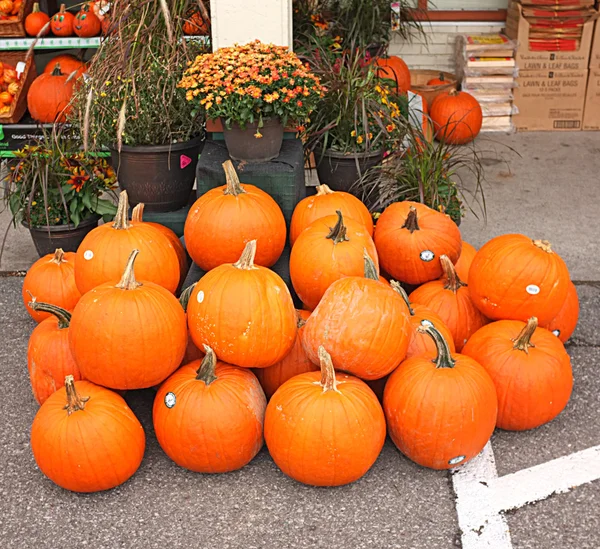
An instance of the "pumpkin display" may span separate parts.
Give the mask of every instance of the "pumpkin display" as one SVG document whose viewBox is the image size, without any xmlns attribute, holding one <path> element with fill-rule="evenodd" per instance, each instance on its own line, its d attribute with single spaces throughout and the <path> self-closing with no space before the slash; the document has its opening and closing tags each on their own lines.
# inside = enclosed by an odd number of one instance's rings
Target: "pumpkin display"
<svg viewBox="0 0 600 549">
<path fill-rule="evenodd" d="M 186 350 L 183 358 L 180 365 L 184 365 L 203 358 L 204 354 L 194 343 L 188 330 L 188 334 Z M 179 301 L 186 315 L 186 326 L 187 324 L 187 308 L 191 294 L 196 285 L 196 282 L 182 291 L 180 296 Z"/>
<path fill-rule="evenodd" d="M 101 30 L 101 21 L 90 7 L 89 4 L 84 4 L 77 14 L 73 23 L 73 30 L 77 36 L 85 38 L 94 37 L 100 34 Z"/>
<path fill-rule="evenodd" d="M 564 343 L 567 342 L 576 328 L 579 316 L 579 300 L 576 287 L 572 282 L 570 282 L 567 296 L 562 307 L 556 316 L 546 325 L 542 326 L 550 331 Z"/>
<path fill-rule="evenodd" d="M 366 255 L 365 260 L 365 277 L 353 276 L 342 278 L 331 284 L 318 305 L 306 322 L 302 336 L 303 345 L 309 359 L 315 364 L 319 364 L 318 350 L 321 345 L 325 346 L 331 357 L 336 370 L 343 370 L 367 380 L 381 378 L 393 371 L 404 358 L 410 341 L 410 325 L 407 307 L 403 300 L 390 286 L 379 281 L 374 262 Z"/>
<path fill-rule="evenodd" d="M 189 331 L 194 342 L 199 349 L 206 345 L 213 349 L 219 359 L 240 367 L 253 368 L 262 368 L 274 365 L 285 357 L 293 347 L 296 336 L 296 313 L 290 293 L 285 283 L 275 272 L 254 263 L 257 246 L 257 240 L 248 242 L 238 261 L 233 264 L 223 264 L 210 271 L 198 281 L 192 293 L 187 308 Z"/>
<path fill-rule="evenodd" d="M 444 270 L 444 279 L 430 282 L 419 287 L 410 294 L 410 302 L 419 303 L 427 307 L 439 316 L 449 329 L 454 341 L 456 350 L 460 352 L 470 336 L 487 323 L 487 319 L 473 303 L 467 284 L 460 280 L 452 263 L 447 256 L 442 255 L 440 259 Z"/>
<path fill-rule="evenodd" d="M 73 311 L 69 335 L 70 348 L 83 376 L 90 381 L 109 388 L 125 390 L 146 388 L 154 386 L 166 379 L 180 364 L 186 349 L 188 335 L 185 314 L 179 302 L 168 290 L 150 281 L 137 282 L 134 272 L 134 264 L 139 251 L 133 249 L 120 281 L 101 284 L 83 295 Z"/>
<path fill-rule="evenodd" d="M 1 14 L 5 16 L 10 15 L 12 11 L 14 6 L 12 0 L 0 0 L 0 14 Z"/>
<path fill-rule="evenodd" d="M 401 58 L 396 56 L 390 56 L 388 57 L 379 57 L 375 59 L 375 63 L 378 67 L 377 74 L 380 78 L 394 80 L 396 84 L 396 92 L 399 94 L 406 94 L 411 86 L 411 77 L 409 68 Z"/>
<path fill-rule="evenodd" d="M 73 29 L 75 17 L 72 13 L 68 12 L 65 4 L 61 4 L 60 9 L 51 19 L 51 30 L 54 35 L 60 37 L 68 37 L 73 36 Z"/>
<path fill-rule="evenodd" d="M 129 256 L 134 249 L 140 249 L 140 256 L 136 263 L 136 270 L 140 280 L 156 283 L 164 287 L 171 292 L 175 292 L 180 282 L 180 268 L 177 253 L 171 242 L 160 230 L 145 222 L 130 222 L 127 217 L 129 206 L 127 192 L 122 190 L 119 197 L 118 209 L 113 222 L 101 225 L 87 234 L 78 249 L 75 261 L 75 280 L 78 288 L 82 294 L 103 283 L 118 281 Z"/>
<path fill-rule="evenodd" d="M 48 254 L 37 260 L 29 269 L 24 279 L 22 289 L 22 296 L 23 302 L 30 316 L 38 323 L 52 315 L 45 311 L 32 309 L 28 304 L 34 296 L 38 301 L 50 303 L 66 310 L 71 311 L 82 296 L 75 283 L 74 273 L 75 253 L 71 252 L 66 253 L 58 247 L 53 254 Z"/>
<path fill-rule="evenodd" d="M 59 307 L 32 299 L 29 305 L 33 311 L 50 315 L 35 327 L 29 339 L 27 355 L 28 368 L 33 395 L 39 404 L 43 404 L 50 395 L 64 385 L 65 376 L 72 375 L 75 381 L 82 379 L 79 369 L 73 358 L 70 350 L 68 337 L 71 314 L 67 311 Z"/>
<path fill-rule="evenodd" d="M 447 143 L 459 145 L 468 143 L 474 140 L 480 132 L 483 118 L 481 106 L 474 97 L 466 92 L 454 90 L 450 90 L 439 94 L 434 100 L 430 108 L 430 116 L 433 123 L 436 138 Z"/>
<path fill-rule="evenodd" d="M 470 268 L 477 251 L 472 245 L 464 241 L 463 240 L 460 256 L 454 267 L 459 278 L 464 281 L 468 281 Z"/>
<path fill-rule="evenodd" d="M 185 35 L 191 35 L 195 36 L 200 35 L 200 36 L 209 34 L 209 26 L 198 9 L 192 8 L 186 14 L 182 28 Z"/>
<path fill-rule="evenodd" d="M 570 359 L 561 341 L 545 328 L 538 328 L 536 318 L 532 317 L 526 323 L 519 321 L 503 320 L 492 323 L 482 328 L 472 336 L 464 349 L 464 353 L 474 359 L 485 368 L 495 384 L 498 397 L 498 411 L 497 426 L 502 429 L 520 431 L 538 427 L 554 419 L 567 405 L 572 391 L 573 377 Z"/>
<path fill-rule="evenodd" d="M 84 380 L 75 382 L 73 376 L 66 376 L 65 387 L 58 390 L 47 399 L 36 414 L 31 431 L 31 446 L 35 460 L 42 473 L 59 486 L 70 491 L 87 493 L 111 489 L 127 481 L 137 470 L 141 464 L 145 448 L 145 436 L 143 428 L 122 397 L 114 392 Z"/>
<path fill-rule="evenodd" d="M 441 255 L 447 255 L 453 263 L 457 261 L 461 252 L 462 241 L 459 229 L 449 216 L 416 202 L 405 201 L 393 203 L 385 209 L 378 220 L 374 238 L 381 267 L 395 279 L 409 284 L 416 285 L 435 280 L 444 273 L 440 260 Z"/>
<path fill-rule="evenodd" d="M 335 214 L 339 210 L 346 219 L 351 219 L 363 224 L 369 235 L 373 236 L 373 219 L 367 207 L 357 198 L 349 193 L 331 190 L 326 184 L 316 186 L 317 194 L 303 199 L 296 205 L 291 219 L 290 230 L 290 244 L 293 246 L 300 233 L 318 219 Z"/>
<path fill-rule="evenodd" d="M 328 216 L 316 220 L 300 234 L 292 249 L 290 257 L 290 276 L 293 287 L 301 301 L 310 309 L 315 309 L 326 290 L 335 281 L 346 276 L 361 276 L 364 272 L 364 250 L 373 258 L 378 273 L 377 252 L 373 241 L 362 224 L 351 219 L 344 219 L 339 209 L 336 216 Z"/>
<path fill-rule="evenodd" d="M 493 381 L 483 367 L 470 357 L 459 354 L 453 356 L 446 341 L 436 328 L 429 326 L 419 328 L 434 339 L 437 349 L 437 357 L 433 361 L 428 356 L 414 357 L 403 362 L 390 376 L 385 387 L 383 405 L 389 434 L 396 447 L 411 460 L 423 466 L 435 469 L 449 469 L 466 463 L 481 451 L 492 435 L 496 422 L 498 407 L 496 392 Z"/>
<path fill-rule="evenodd" d="M 448 82 L 445 79 L 444 73 L 440 72 L 438 77 L 428 80 L 426 84 L 428 86 L 439 86 L 444 85 Z"/>
<path fill-rule="evenodd" d="M 322 486 L 340 486 L 356 481 L 370 469 L 381 452 L 386 436 L 386 426 L 381 406 L 372 390 L 362 381 L 353 376 L 335 372 L 331 359 L 324 347 L 320 346 L 318 352 L 321 372 L 309 372 L 293 377 L 281 386 L 272 397 L 266 409 L 264 436 L 270 455 L 282 472 L 295 480 L 309 485 Z"/>
<path fill-rule="evenodd" d="M 70 54 L 60 54 L 51 59 L 46 65 L 43 72 L 46 73 L 52 73 L 58 64 L 62 74 L 70 76 L 73 72 L 77 72 L 77 77 L 81 76 L 87 69 L 87 64 L 79 59 L 75 56 Z"/>
<path fill-rule="evenodd" d="M 223 165 L 226 175 L 227 185 L 210 190 L 198 199 L 191 208 L 185 223 L 184 236 L 188 253 L 197 265 L 206 272 L 222 264 L 234 263 L 240 256 L 246 244 L 252 240 L 257 240 L 255 264 L 266 267 L 272 266 L 279 258 L 285 246 L 286 234 L 286 225 L 282 211 L 272 197 L 257 187 L 240 182 L 232 162 L 228 160 Z"/>
<path fill-rule="evenodd" d="M 49 23 L 50 19 L 48 15 L 40 10 L 39 2 L 34 2 L 31 13 L 25 18 L 24 25 L 27 35 L 32 36 L 46 36 L 50 31 Z"/>
<path fill-rule="evenodd" d="M 522 234 L 508 234 L 496 237 L 485 244 L 477 253 L 472 263 L 468 278 L 470 294 L 475 304 L 486 317 L 495 320 L 519 320 L 526 321 L 534 315 L 541 325 L 547 325 L 559 312 L 567 296 L 570 278 L 567 267 L 559 255 L 553 251 L 549 242 L 544 240 L 533 240 Z"/>
<path fill-rule="evenodd" d="M 295 343 L 290 352 L 280 361 L 272 366 L 265 368 L 255 369 L 254 373 L 258 379 L 268 399 L 272 396 L 279 387 L 289 379 L 302 373 L 318 370 L 319 368 L 312 363 L 307 357 L 302 344 L 302 334 L 304 327 L 306 321 L 311 314 L 307 311 L 297 311 L 298 319 L 298 331 Z"/>
<path fill-rule="evenodd" d="M 56 64 L 52 72 L 39 75 L 32 83 L 27 94 L 27 105 L 32 118 L 39 122 L 45 123 L 66 122 L 66 116 L 71 109 L 70 103 L 73 96 L 75 79 L 69 79 L 69 75 L 63 74 L 61 71 L 60 64 Z"/>
<path fill-rule="evenodd" d="M 263 446 L 263 427 L 266 404 L 266 399 L 258 380 L 250 370 L 237 367 L 218 361 L 214 352 L 210 347 L 204 346 L 205 356 L 203 360 L 184 365 L 162 384 L 155 397 L 153 409 L 153 422 L 158 442 L 165 453 L 178 465 L 195 472 L 206 473 L 222 473 L 240 469 L 252 460 Z"/>
</svg>

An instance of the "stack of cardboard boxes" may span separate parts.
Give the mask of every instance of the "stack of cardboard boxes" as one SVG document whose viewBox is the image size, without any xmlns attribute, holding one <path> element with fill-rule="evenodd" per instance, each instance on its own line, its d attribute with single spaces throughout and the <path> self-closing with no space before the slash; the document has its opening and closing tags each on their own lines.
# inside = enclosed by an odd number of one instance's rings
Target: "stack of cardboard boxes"
<svg viewBox="0 0 600 549">
<path fill-rule="evenodd" d="M 600 130 L 600 20 L 596 20 L 595 29 L 589 65 L 589 75 L 586 96 L 582 130 Z"/>
</svg>

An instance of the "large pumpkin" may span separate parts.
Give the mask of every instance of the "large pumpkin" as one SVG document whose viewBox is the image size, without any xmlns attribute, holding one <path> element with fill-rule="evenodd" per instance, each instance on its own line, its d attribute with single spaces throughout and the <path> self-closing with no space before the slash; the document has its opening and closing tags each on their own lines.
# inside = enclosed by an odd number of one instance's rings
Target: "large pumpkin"
<svg viewBox="0 0 600 549">
<path fill-rule="evenodd" d="M 256 369 L 254 372 L 260 383 L 268 399 L 272 396 L 279 387 L 289 379 L 302 373 L 318 370 L 319 368 L 312 363 L 307 357 L 302 344 L 302 335 L 305 323 L 311 314 L 307 311 L 297 311 L 298 317 L 298 331 L 295 343 L 291 350 L 282 360 L 270 367 Z"/>
<path fill-rule="evenodd" d="M 373 258 L 378 273 L 377 252 L 373 241 L 362 224 L 351 219 L 344 219 L 339 209 L 337 215 L 324 217 L 316 220 L 300 234 L 292 249 L 290 259 L 290 278 L 296 293 L 303 303 L 311 310 L 315 308 L 330 285 L 337 280 L 346 276 L 362 276 L 364 272 L 364 250 Z"/>
<path fill-rule="evenodd" d="M 54 35 L 60 37 L 68 37 L 73 36 L 73 28 L 75 17 L 72 13 L 68 12 L 65 4 L 61 4 L 60 9 L 51 19 L 51 30 Z"/>
<path fill-rule="evenodd" d="M 290 226 L 290 244 L 293 246 L 300 233 L 318 219 L 335 214 L 340 210 L 345 219 L 351 219 L 363 224 L 369 235 L 373 236 L 373 219 L 367 207 L 357 198 L 349 193 L 331 190 L 328 186 L 323 184 L 316 187 L 317 194 L 303 199 L 296 206 L 293 213 Z"/>
<path fill-rule="evenodd" d="M 271 366 L 283 359 L 292 349 L 296 336 L 296 313 L 289 290 L 280 276 L 268 269 L 254 264 L 257 242 L 253 239 L 246 246 L 239 260 L 234 264 L 224 264 L 210 271 L 197 282 L 189 301 L 187 311 L 189 328 L 192 339 L 199 349 L 206 345 L 213 349 L 219 359 L 238 366 L 250 368 L 261 368 Z"/>
<path fill-rule="evenodd" d="M 184 229 L 184 236 L 188 253 L 197 265 L 206 272 L 222 264 L 234 263 L 240 256 L 246 244 L 252 240 L 257 240 L 255 264 L 267 267 L 272 266 L 279 258 L 285 245 L 286 235 L 286 226 L 282 211 L 272 197 L 253 185 L 241 184 L 230 159 L 223 164 L 228 185 L 210 190 L 196 201 L 189 212 Z"/>
<path fill-rule="evenodd" d="M 556 316 L 546 325 L 541 327 L 546 328 L 560 339 L 564 343 L 570 338 L 576 327 L 578 322 L 580 306 L 576 286 L 570 281 L 567 296 L 562 307 Z"/>
<path fill-rule="evenodd" d="M 463 240 L 462 244 L 461 253 L 459 258 L 454 267 L 459 278 L 464 281 L 468 281 L 470 268 L 477 251 L 472 245 L 468 243 Z"/>
<path fill-rule="evenodd" d="M 405 201 L 393 203 L 385 209 L 378 220 L 374 238 L 378 253 L 381 267 L 395 279 L 414 285 L 421 284 L 438 278 L 444 273 L 440 260 L 441 255 L 447 255 L 454 264 L 460 256 L 462 243 L 459 229 L 449 216 L 416 202 Z"/>
<path fill-rule="evenodd" d="M 383 446 L 386 434 L 385 419 L 380 405 L 374 393 L 365 383 L 355 377 L 335 372 L 330 357 L 321 345 L 318 352 L 321 372 L 310 372 L 295 376 L 282 385 L 272 397 L 267 407 L 265 419 L 265 440 L 271 456 L 277 465 L 285 474 L 302 483 L 319 486 L 339 486 L 356 481 L 366 473 L 376 460 Z"/>
<path fill-rule="evenodd" d="M 76 35 L 83 38 L 94 37 L 100 34 L 102 25 L 100 20 L 88 4 L 84 4 L 81 9 L 77 14 L 74 21 L 73 28 Z"/>
<path fill-rule="evenodd" d="M 28 305 L 32 297 L 41 302 L 51 303 L 70 312 L 82 296 L 75 283 L 74 266 L 76 253 L 70 252 L 65 253 L 62 249 L 58 248 L 55 253 L 44 256 L 35 262 L 29 269 L 25 277 L 22 288 L 22 297 L 25 307 L 32 318 L 37 322 L 41 321 L 52 316 L 49 312 L 39 310 L 35 311 Z"/>
<path fill-rule="evenodd" d="M 129 208 L 126 190 L 122 191 L 119 197 L 118 211 L 113 222 L 104 224 L 92 230 L 84 239 L 78 249 L 75 264 L 75 278 L 77 286 L 82 294 L 103 283 L 118 281 L 129 256 L 134 249 L 140 250 L 140 256 L 136 263 L 136 271 L 139 279 L 161 285 L 170 291 L 175 293 L 180 281 L 180 265 L 176 250 L 166 236 L 159 230 L 148 223 L 136 222 L 129 222 L 127 217 Z"/>
<path fill-rule="evenodd" d="M 436 138 L 449 144 L 465 144 L 474 140 L 480 132 L 483 118 L 481 106 L 475 98 L 466 92 L 451 90 L 439 94 L 434 100 L 430 108 L 430 116 L 433 123 Z"/>
<path fill-rule="evenodd" d="M 390 437 L 399 450 L 410 459 L 423 466 L 435 469 L 448 469 L 466 463 L 480 452 L 491 437 L 495 427 L 498 407 L 494 383 L 483 367 L 470 357 L 458 354 L 453 356 L 446 341 L 436 329 L 430 326 L 420 328 L 435 340 L 438 353 L 435 361 L 427 356 L 410 358 L 401 364 L 390 376 L 385 387 L 383 404 Z"/>
<path fill-rule="evenodd" d="M 375 62 L 378 67 L 377 74 L 380 78 L 394 80 L 396 84 L 396 92 L 399 94 L 405 94 L 411 88 L 411 77 L 409 68 L 401 58 L 396 56 L 391 56 L 384 58 L 376 58 Z"/>
<path fill-rule="evenodd" d="M 508 234 L 494 238 L 488 242 L 477 252 L 469 272 L 469 288 L 473 301 L 486 317 L 496 320 L 506 319 L 527 321 L 530 317 L 535 316 L 541 325 L 546 325 L 558 314 L 567 296 L 570 278 L 567 267 L 562 259 L 552 249 L 550 243 L 544 240 L 533 240 L 521 234 Z"/>
<path fill-rule="evenodd" d="M 240 469 L 252 460 L 263 446 L 263 427 L 266 404 L 265 395 L 256 377 L 250 370 L 235 367 L 217 360 L 211 348 L 205 345 L 206 354 L 203 360 L 184 365 L 162 384 L 155 397 L 153 409 L 154 428 L 159 444 L 165 452 L 177 465 L 196 472 L 207 473 L 222 473 Z"/>
<path fill-rule="evenodd" d="M 52 58 L 46 65 L 43 72 L 46 73 L 52 73 L 58 64 L 62 74 L 69 75 L 76 71 L 78 77 L 82 75 L 87 69 L 87 64 L 79 59 L 75 56 L 70 54 L 61 54 Z"/>
<path fill-rule="evenodd" d="M 34 2 L 32 12 L 25 18 L 24 25 L 27 35 L 32 36 L 36 36 L 39 34 L 42 36 L 46 36 L 50 31 L 49 23 L 50 19 L 48 15 L 40 10 L 39 2 Z M 45 28 L 47 29 L 41 34 L 40 33 Z"/>
<path fill-rule="evenodd" d="M 472 336 L 464 349 L 464 354 L 470 356 L 484 367 L 490 375 L 496 387 L 498 398 L 498 410 L 497 427 L 509 430 L 525 430 L 535 428 L 552 420 L 562 411 L 568 402 L 572 391 L 573 379 L 570 359 L 559 339 L 546 329 L 537 327 L 537 320 L 534 316 L 526 322 L 505 320 L 492 323 L 484 327 Z"/>
<path fill-rule="evenodd" d="M 308 357 L 315 364 L 319 363 L 318 349 L 323 344 L 331 355 L 335 369 L 346 371 L 366 380 L 382 378 L 394 370 L 405 357 L 410 339 L 410 325 L 407 307 L 402 298 L 388 285 L 380 282 L 373 262 L 367 257 L 364 277 L 354 276 L 342 278 L 333 283 L 325 293 L 322 299 L 307 321 L 302 336 L 303 344 Z"/>
<path fill-rule="evenodd" d="M 458 276 L 452 263 L 447 256 L 442 255 L 441 260 L 445 274 L 444 279 L 430 282 L 419 287 L 410 294 L 410 302 L 419 303 L 427 307 L 439 316 L 449 329 L 452 335 L 457 351 L 460 352 L 470 336 L 487 323 L 487 319 L 474 304 L 466 283 L 462 282 Z"/>
<path fill-rule="evenodd" d="M 75 380 L 80 380 L 82 377 L 70 351 L 68 337 L 71 315 L 68 311 L 50 304 L 39 302 L 34 299 L 29 305 L 36 312 L 43 312 L 49 316 L 34 329 L 29 339 L 27 356 L 28 368 L 33 395 L 39 404 L 43 404 L 48 397 L 64 384 L 65 376 L 72 375 Z"/>
<path fill-rule="evenodd" d="M 51 395 L 37 412 L 31 430 L 31 446 L 35 460 L 42 473 L 59 486 L 68 490 L 87 493 L 111 489 L 127 481 L 136 471 L 141 463 L 145 448 L 145 436 L 143 428 L 122 397 L 114 392 L 87 381 L 74 381 L 73 376 L 66 376 L 65 386 Z"/>
<path fill-rule="evenodd" d="M 27 102 L 30 115 L 38 122 L 46 123 L 65 122 L 66 116 L 71 108 L 70 103 L 73 96 L 75 79 L 69 79 L 69 75 L 63 74 L 59 64 L 56 64 L 51 73 L 44 73 L 37 77 L 32 83 L 27 94 Z"/>
<path fill-rule="evenodd" d="M 166 289 L 150 281 L 137 282 L 134 273 L 134 263 L 139 251 L 133 250 L 120 281 L 102 284 L 87 292 L 81 299 L 73 312 L 69 334 L 70 348 L 83 376 L 89 380 L 109 388 L 125 390 L 146 388 L 154 386 L 166 379 L 180 364 L 186 350 L 188 336 L 184 312 L 178 300 Z"/>
</svg>

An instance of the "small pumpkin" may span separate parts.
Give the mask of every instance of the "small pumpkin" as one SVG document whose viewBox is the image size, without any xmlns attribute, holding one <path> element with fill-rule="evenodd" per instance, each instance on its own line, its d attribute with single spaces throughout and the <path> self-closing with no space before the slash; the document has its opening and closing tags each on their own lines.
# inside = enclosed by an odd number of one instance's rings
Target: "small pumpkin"
<svg viewBox="0 0 600 549">
<path fill-rule="evenodd" d="M 533 240 L 522 234 L 509 234 L 496 237 L 488 242 L 477 252 L 469 272 L 469 289 L 474 303 L 486 317 L 496 320 L 506 319 L 526 321 L 534 315 L 541 325 L 547 325 L 559 312 L 567 296 L 570 278 L 567 266 L 558 254 L 553 251 L 550 243 L 545 240 Z"/>
<path fill-rule="evenodd" d="M 394 203 L 387 207 L 378 219 L 374 238 L 382 269 L 389 273 L 393 278 L 409 284 L 416 285 L 435 280 L 444 273 L 440 260 L 441 255 L 447 255 L 453 263 L 457 261 L 461 253 L 462 241 L 459 229 L 449 216 L 416 202 L 405 201 Z"/>
<path fill-rule="evenodd" d="M 430 116 L 433 122 L 436 139 L 452 144 L 465 144 L 474 140 L 480 132 L 483 119 L 482 109 L 478 101 L 472 96 L 466 92 L 453 90 L 439 94 L 432 103 L 430 110 Z"/>
<path fill-rule="evenodd" d="M 14 5 L 12 0 L 0 0 L 0 13 L 7 15 L 11 13 L 13 9 Z"/>
<path fill-rule="evenodd" d="M 346 219 L 351 219 L 363 224 L 369 235 L 373 236 L 373 219 L 367 207 L 357 198 L 349 193 L 331 190 L 326 184 L 316 186 L 317 194 L 303 199 L 296 205 L 291 219 L 290 230 L 290 244 L 293 246 L 300 233 L 318 219 L 335 214 L 339 210 Z"/>
<path fill-rule="evenodd" d="M 449 469 L 466 463 L 480 452 L 491 437 L 496 423 L 498 404 L 494 383 L 484 368 L 470 357 L 458 354 L 453 356 L 446 341 L 436 328 L 428 326 L 419 328 L 434 339 L 437 349 L 437 357 L 432 361 L 429 356 L 414 357 L 403 362 L 390 376 L 385 387 L 383 405 L 390 437 L 398 449 L 411 460 L 423 466 L 435 469 Z"/>
<path fill-rule="evenodd" d="M 198 9 L 192 8 L 187 12 L 182 28 L 185 35 L 200 35 L 200 36 L 209 34 L 209 26 Z"/>
<path fill-rule="evenodd" d="M 13 82 L 13 83 L 8 84 L 7 90 L 12 96 L 16 96 L 20 88 L 19 84 L 17 82 Z"/>
<path fill-rule="evenodd" d="M 564 343 L 568 341 L 575 329 L 578 321 L 580 308 L 577 290 L 574 284 L 570 281 L 567 297 L 564 302 L 562 307 L 556 316 L 546 325 L 542 326 L 550 331 Z"/>
<path fill-rule="evenodd" d="M 61 308 L 71 311 L 82 296 L 75 283 L 74 267 L 75 261 L 75 253 L 71 252 L 66 253 L 58 247 L 53 254 L 48 254 L 39 259 L 30 267 L 23 282 L 22 295 L 23 302 L 30 316 L 38 323 L 52 316 L 49 312 L 38 310 L 33 310 L 29 305 L 32 295 L 40 302 L 50 303 Z"/>
<path fill-rule="evenodd" d="M 101 284 L 83 295 L 73 311 L 69 336 L 70 348 L 83 376 L 89 380 L 109 388 L 125 390 L 152 387 L 165 380 L 180 364 L 185 352 L 188 337 L 184 312 L 178 300 L 166 289 L 152 282 L 137 283 L 134 273 L 134 263 L 140 250 L 133 250 L 121 279 L 118 283 L 112 282 Z"/>
<path fill-rule="evenodd" d="M 33 310 L 50 316 L 42 321 L 33 331 L 29 339 L 27 356 L 28 368 L 33 395 L 39 404 L 43 404 L 50 395 L 64 385 L 65 376 L 72 375 L 75 381 L 83 379 L 70 351 L 68 337 L 71 315 L 68 311 L 50 304 L 39 302 L 34 298 L 28 305 Z"/>
<path fill-rule="evenodd" d="M 45 13 L 40 10 L 39 2 L 35 2 L 31 12 L 25 19 L 24 25 L 27 35 L 32 36 L 45 36 L 49 34 L 50 30 L 50 17 Z"/>
<path fill-rule="evenodd" d="M 111 489 L 125 482 L 134 474 L 141 464 L 145 448 L 145 436 L 143 428 L 122 397 L 114 392 L 84 380 L 75 382 L 73 376 L 66 376 L 64 386 L 47 399 L 36 414 L 31 431 L 31 446 L 36 463 L 44 475 L 62 488 L 76 492 L 88 493 Z"/>
<path fill-rule="evenodd" d="M 51 30 L 54 35 L 60 37 L 68 37 L 73 36 L 73 29 L 75 17 L 72 13 L 68 12 L 65 4 L 61 4 L 60 9 L 51 19 Z"/>
<path fill-rule="evenodd" d="M 178 465 L 195 472 L 206 473 L 222 473 L 240 469 L 252 460 L 263 446 L 263 427 L 266 404 L 265 395 L 256 377 L 250 370 L 236 367 L 217 360 L 215 353 L 210 347 L 205 346 L 205 356 L 202 362 L 196 361 L 181 367 L 162 384 L 155 397 L 153 409 L 154 429 L 161 448 Z"/>
<path fill-rule="evenodd" d="M 81 76 L 87 69 L 87 64 L 75 56 L 70 54 L 60 54 L 51 59 L 46 65 L 44 69 L 44 73 L 52 73 L 56 67 L 56 65 L 59 65 L 61 73 L 69 76 L 75 71 L 77 77 Z"/>
<path fill-rule="evenodd" d="M 265 418 L 265 440 L 271 456 L 282 472 L 297 481 L 314 486 L 338 486 L 354 482 L 363 476 L 372 466 L 381 452 L 386 436 L 385 420 L 381 407 L 374 393 L 364 382 L 353 376 L 335 372 L 331 359 L 324 347 L 320 345 L 318 353 L 321 372 L 309 372 L 295 376 L 282 385 L 272 397 L 267 407 Z"/>
<path fill-rule="evenodd" d="M 283 280 L 271 270 L 254 264 L 257 242 L 253 239 L 246 246 L 239 260 L 233 264 L 223 264 L 210 271 L 198 281 L 189 300 L 187 312 L 190 334 L 197 347 L 210 346 L 221 360 L 237 366 L 249 368 L 262 368 L 274 365 L 285 357 L 293 347 L 296 336 L 296 313 L 290 293 Z"/>
<path fill-rule="evenodd" d="M 291 251 L 289 271 L 292 284 L 300 300 L 312 310 L 316 307 L 326 291 L 333 282 L 346 276 L 362 276 L 364 272 L 364 250 L 373 258 L 378 273 L 377 252 L 373 241 L 362 224 L 351 219 L 344 219 L 339 209 L 336 216 L 328 216 L 316 220 L 300 234 Z"/>
<path fill-rule="evenodd" d="M 411 77 L 409 68 L 401 58 L 396 56 L 391 56 L 387 57 L 375 58 L 375 63 L 378 67 L 377 74 L 380 78 L 394 80 L 396 84 L 396 92 L 399 94 L 406 94 L 411 86 Z"/>
<path fill-rule="evenodd" d="M 458 261 L 455 263 L 454 267 L 459 278 L 464 281 L 468 281 L 470 268 L 477 251 L 472 245 L 468 243 L 463 240 L 462 244 L 461 251 Z"/>
<path fill-rule="evenodd" d="M 81 9 L 76 15 L 73 26 L 74 31 L 77 36 L 86 38 L 90 37 L 94 37 L 100 34 L 101 30 L 101 21 L 90 7 L 89 4 L 84 4 Z"/>
<path fill-rule="evenodd" d="M 14 96 L 7 91 L 3 91 L 5 92 L 0 92 L 0 103 L 4 105 L 11 105 L 14 99 Z"/>
<path fill-rule="evenodd" d="M 433 78 L 427 81 L 426 85 L 429 86 L 439 86 L 447 84 L 447 81 L 445 80 L 445 76 L 443 72 L 440 72 L 438 77 Z"/>
<path fill-rule="evenodd" d="M 66 122 L 66 115 L 70 112 L 71 108 L 70 102 L 73 96 L 74 90 L 75 79 L 69 79 L 69 76 L 62 73 L 58 63 L 51 73 L 44 73 L 37 77 L 32 83 L 28 91 L 27 98 L 28 109 L 32 117 L 39 122 L 45 123 Z"/>
<path fill-rule="evenodd" d="M 235 263 L 250 240 L 257 240 L 255 264 L 270 267 L 278 260 L 285 246 L 286 234 L 286 225 L 282 211 L 272 197 L 257 187 L 240 183 L 232 162 L 228 159 L 223 165 L 226 176 L 227 184 L 209 191 L 199 198 L 192 207 L 185 222 L 184 236 L 188 253 L 197 265 L 204 271 L 208 271 L 220 265 Z"/>
<path fill-rule="evenodd" d="M 492 323 L 484 327 L 474 334 L 464 348 L 464 354 L 470 356 L 484 367 L 494 382 L 498 397 L 498 411 L 497 426 L 502 429 L 519 431 L 535 428 L 552 420 L 563 410 L 569 401 L 573 384 L 573 377 L 570 358 L 560 340 L 546 329 L 537 327 L 537 318 L 533 317 L 526 322 L 505 320 Z"/>
<path fill-rule="evenodd" d="M 4 63 L 3 73 L 2 73 L 4 84 L 10 84 L 18 82 L 19 78 L 18 74 L 15 68 L 8 65 Z"/>
</svg>

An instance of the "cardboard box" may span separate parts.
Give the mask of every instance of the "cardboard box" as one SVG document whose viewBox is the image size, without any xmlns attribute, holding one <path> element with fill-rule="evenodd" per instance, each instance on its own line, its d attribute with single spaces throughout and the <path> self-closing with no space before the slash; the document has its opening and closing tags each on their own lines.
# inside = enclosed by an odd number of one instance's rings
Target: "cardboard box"
<svg viewBox="0 0 600 549">
<path fill-rule="evenodd" d="M 529 41 L 530 23 L 522 16 L 522 6 L 516 2 L 512 2 L 507 14 L 506 32 L 507 36 L 518 41 L 518 45 L 515 56 L 517 65 L 520 71 L 573 70 L 585 70 L 589 68 L 590 53 L 594 28 L 594 21 L 589 21 L 584 24 L 579 49 L 575 51 L 529 51 Z"/>
<path fill-rule="evenodd" d="M 517 86 L 514 91 L 514 102 L 520 113 L 513 116 L 513 122 L 517 131 L 566 131 L 581 130 L 585 101 L 588 70 L 575 70 L 573 71 L 521 71 L 517 80 Z"/>
<path fill-rule="evenodd" d="M 584 112 L 583 123 L 583 130 L 600 130 L 600 68 L 594 68 L 589 70 L 589 75 Z"/>
<path fill-rule="evenodd" d="M 590 56 L 589 67 L 591 69 L 595 68 L 596 69 L 600 68 L 600 20 L 596 20 L 595 24 L 595 28 L 592 47 Z"/>
</svg>

